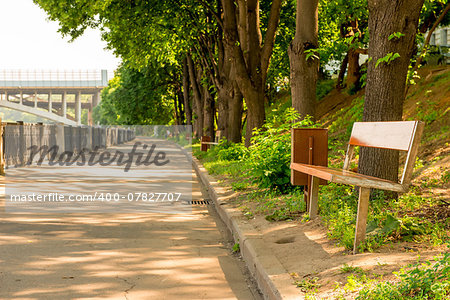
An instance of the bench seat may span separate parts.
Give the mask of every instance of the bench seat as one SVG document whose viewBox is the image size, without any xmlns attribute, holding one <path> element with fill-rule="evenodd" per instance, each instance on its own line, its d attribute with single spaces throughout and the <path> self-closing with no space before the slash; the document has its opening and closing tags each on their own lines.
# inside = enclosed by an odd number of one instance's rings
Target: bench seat
<svg viewBox="0 0 450 300">
<path fill-rule="evenodd" d="M 322 166 L 313 165 L 298 163 L 291 163 L 291 169 L 316 177 L 332 182 L 344 184 L 353 185 L 361 187 L 370 188 L 389 190 L 404 193 L 409 189 L 401 184 L 391 181 L 344 170 L 330 168 Z"/>
</svg>

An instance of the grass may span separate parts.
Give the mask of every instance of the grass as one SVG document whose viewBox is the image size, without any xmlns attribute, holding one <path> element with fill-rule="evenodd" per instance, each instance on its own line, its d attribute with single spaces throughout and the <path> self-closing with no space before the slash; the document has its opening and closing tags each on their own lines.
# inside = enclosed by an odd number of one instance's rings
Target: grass
<svg viewBox="0 0 450 300">
<path fill-rule="evenodd" d="M 429 190 L 434 189 L 445 189 L 450 179 L 450 171 L 444 168 L 437 168 L 435 172 L 421 177 L 409 191 L 396 199 L 387 199 L 381 192 L 370 202 L 367 233 L 367 238 L 361 245 L 359 250 L 371 251 L 401 241 L 416 243 L 426 247 L 438 246 L 449 242 L 450 218 L 437 217 L 438 210 L 444 203 Z M 283 194 L 280 190 L 268 186 L 262 187 L 252 179 L 252 150 L 247 152 L 238 146 L 215 146 L 207 152 L 201 152 L 194 150 L 194 154 L 201 159 L 206 169 L 239 194 L 233 202 L 242 210 L 245 216 L 250 219 L 260 214 L 270 221 L 298 220 L 303 223 L 310 221 L 303 200 L 303 192 L 301 188 L 286 189 Z M 448 281 L 442 280 L 430 273 L 448 272 L 449 267 L 433 269 L 438 262 L 425 266 L 421 265 L 411 266 L 400 271 L 394 285 L 390 283 L 384 284 L 378 279 L 373 278 L 359 267 L 345 265 L 340 269 L 341 273 L 349 273 L 344 289 L 348 292 L 362 291 L 358 299 L 390 299 L 385 292 L 401 294 L 404 298 L 391 299 L 445 299 L 439 296 L 442 291 L 448 293 Z M 320 186 L 319 211 L 323 224 L 327 229 L 328 237 L 348 249 L 352 249 L 353 245 L 357 205 L 357 195 L 351 186 L 335 184 Z M 363 105 L 363 97 L 354 99 L 351 107 L 343 109 L 335 114 L 329 130 L 329 166 L 342 167 L 345 145 L 349 137 L 353 122 L 361 120 Z M 431 100 L 425 97 L 423 101 L 424 107 L 416 109 L 415 113 L 430 124 L 447 115 L 448 109 L 443 111 Z M 300 289 L 307 291 L 307 298 L 313 299 L 315 292 L 319 287 L 317 281 L 310 278 L 295 282 Z M 417 160 L 415 176 L 446 157 L 441 155 L 429 160 Z M 424 140 L 437 140 L 445 138 L 449 128 L 444 126 L 426 133 Z M 283 148 L 275 143 L 289 143 L 288 139 L 270 141 L 271 136 L 264 136 L 263 140 L 278 151 L 288 151 L 290 147 Z M 278 153 L 268 161 L 267 168 L 274 168 L 290 159 L 285 152 L 281 152 L 284 160 L 277 160 Z M 420 292 L 415 285 L 406 285 L 414 280 L 419 281 L 428 277 L 428 286 L 420 285 Z M 257 149 L 261 155 L 261 160 L 265 160 L 272 155 L 272 150 Z M 434 87 L 439 86 L 444 79 L 449 80 L 447 75 L 436 79 L 432 82 Z M 420 293 L 421 289 L 433 292 L 435 296 L 428 298 Z M 268 116 L 283 114 L 282 109 L 278 109 Z M 422 87 L 421 93 L 426 93 L 432 86 Z M 446 262 L 439 263 L 440 266 L 448 266 L 448 257 Z M 264 174 L 266 169 L 262 168 L 260 173 Z M 354 157 L 358 159 L 358 149 Z"/>
<path fill-rule="evenodd" d="M 432 300 L 430 299 L 440 300 L 449 299 L 450 293 L 450 253 L 446 253 L 439 257 L 437 256 L 433 262 L 429 261 L 423 263 L 419 263 L 403 268 L 398 272 L 393 272 L 396 276 L 396 280 L 392 282 L 384 282 L 372 281 L 368 283 L 363 283 L 363 287 L 356 298 L 358 300 L 379 300 L 383 299 L 400 300 L 414 299 L 416 300 L 423 299 Z"/>
</svg>

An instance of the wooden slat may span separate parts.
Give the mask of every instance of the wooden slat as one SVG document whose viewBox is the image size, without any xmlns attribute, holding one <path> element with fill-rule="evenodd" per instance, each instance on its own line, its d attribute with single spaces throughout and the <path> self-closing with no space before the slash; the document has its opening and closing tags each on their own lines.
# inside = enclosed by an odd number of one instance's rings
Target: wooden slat
<svg viewBox="0 0 450 300">
<path fill-rule="evenodd" d="M 291 163 L 290 169 L 306 174 L 314 176 L 328 181 L 332 181 L 332 175 L 328 170 L 329 168 L 324 167 L 320 166 L 316 166 L 304 164 L 296 163 Z"/>
<path fill-rule="evenodd" d="M 201 151 L 207 151 L 209 148 L 210 147 L 206 144 L 211 141 L 211 138 L 208 136 L 201 136 Z"/>
<path fill-rule="evenodd" d="M 407 155 L 407 158 L 405 164 L 404 169 L 400 183 L 403 185 L 409 186 L 412 176 L 413 171 L 418 150 L 420 142 L 424 128 L 424 122 L 417 122 L 415 130 L 413 140 L 412 138 L 410 149 Z"/>
<path fill-rule="evenodd" d="M 353 156 L 354 148 L 356 146 L 349 144 L 347 150 L 344 162 L 343 170 L 348 170 L 350 166 L 351 161 Z"/>
<path fill-rule="evenodd" d="M 416 124 L 416 121 L 402 121 L 398 122 L 355 122 L 353 127 L 349 144 L 359 146 L 372 147 L 408 151 L 410 146 Z"/>
<path fill-rule="evenodd" d="M 357 214 L 356 227 L 354 243 L 353 254 L 358 254 L 358 247 L 363 240 L 365 239 L 367 222 L 368 211 L 370 192 L 370 188 L 360 188 L 359 193 L 358 207 Z"/>
<path fill-rule="evenodd" d="M 311 181 L 309 193 L 309 215 L 310 219 L 313 219 L 317 217 L 318 211 L 318 202 L 319 182 L 319 178 L 312 176 Z"/>
<path fill-rule="evenodd" d="M 394 191 L 399 192 L 406 192 L 407 188 L 402 185 L 398 183 L 387 180 L 381 179 L 375 177 L 364 175 L 349 171 L 330 168 L 319 166 L 305 165 L 307 164 L 291 163 L 291 169 L 320 178 L 326 180 L 333 182 L 338 183 L 353 185 L 361 187 L 381 189 Z"/>
<path fill-rule="evenodd" d="M 291 132 L 291 163 L 299 163 L 316 165 L 327 166 L 328 162 L 328 132 L 326 129 L 314 128 L 294 128 Z M 291 184 L 296 185 L 308 185 L 309 183 L 308 176 L 291 169 Z M 318 184 L 326 184 L 326 181 L 322 181 Z M 310 151 L 310 143 L 312 143 L 312 148 Z M 313 156 L 310 158 L 310 153 Z M 312 162 L 309 160 L 312 159 Z"/>
</svg>

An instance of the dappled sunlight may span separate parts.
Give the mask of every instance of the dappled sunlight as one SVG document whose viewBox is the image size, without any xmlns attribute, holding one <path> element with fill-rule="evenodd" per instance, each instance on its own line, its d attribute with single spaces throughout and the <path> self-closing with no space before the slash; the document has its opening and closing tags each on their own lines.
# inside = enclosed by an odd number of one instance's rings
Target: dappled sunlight
<svg viewBox="0 0 450 300">
<path fill-rule="evenodd" d="M 1 267 L 8 275 L 4 281 L 11 289 L 3 292 L 1 299 L 21 298 L 26 297 L 32 299 L 52 298 L 57 299 L 65 298 L 78 299 L 87 297 L 124 298 L 124 291 L 134 286 L 128 293 L 136 297 L 153 294 L 157 299 L 171 295 L 175 298 L 191 293 L 198 294 L 200 287 L 205 298 L 214 299 L 223 292 L 226 298 L 234 299 L 233 293 L 224 285 L 224 275 L 220 273 L 214 275 L 220 267 L 217 256 L 227 254 L 220 242 L 214 223 L 206 221 L 198 210 L 194 216 L 170 216 L 160 219 L 161 215 L 122 216 L 112 220 L 115 215 L 98 215 L 96 223 L 87 217 L 70 215 L 53 218 L 43 216 L 41 223 L 36 215 L 32 221 L 18 214 L 2 215 L 2 222 L 12 221 L 9 233 L 0 235 L 2 253 L 9 253 L 17 247 L 27 247 L 26 254 L 18 260 L 11 261 L 7 256 L 0 264 Z M 34 282 L 34 288 L 21 289 L 28 283 Z M 11 284 L 19 279 L 21 284 Z"/>
<path fill-rule="evenodd" d="M 120 209 L 114 212 L 70 212 L 66 213 L 46 212 L 39 213 L 29 212 L 0 213 L 0 252 L 2 256 L 0 261 L 1 279 L 0 299 L 184 299 L 236 299 L 235 288 L 226 279 L 236 276 L 219 263 L 219 257 L 230 255 L 222 243 L 222 238 L 206 207 L 194 207 L 188 212 L 169 214 L 157 212 L 152 213 L 131 211 Z M 90 180 L 88 172 L 85 178 L 74 178 L 68 173 L 64 175 L 63 181 L 82 186 L 84 180 Z M 193 199 L 204 199 L 197 182 L 192 193 Z M 136 178 L 114 180 L 114 184 L 121 182 L 140 181 L 142 185 L 148 181 Z M 171 176 L 179 171 L 163 170 L 162 177 Z M 48 179 L 57 181 L 49 171 Z M 103 181 L 113 180 L 106 175 Z M 0 204 L 5 204 L 3 196 Z M 176 177 L 173 184 L 178 184 Z"/>
<path fill-rule="evenodd" d="M 0 245 L 4 245 L 12 243 L 19 244 L 24 244 L 36 242 L 39 240 L 33 239 L 29 239 L 28 237 L 20 236 L 8 236 L 0 235 Z"/>
</svg>

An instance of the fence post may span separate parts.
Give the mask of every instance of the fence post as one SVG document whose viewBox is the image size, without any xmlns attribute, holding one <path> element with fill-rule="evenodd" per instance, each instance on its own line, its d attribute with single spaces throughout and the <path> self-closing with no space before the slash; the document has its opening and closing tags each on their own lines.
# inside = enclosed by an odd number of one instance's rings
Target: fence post
<svg viewBox="0 0 450 300">
<path fill-rule="evenodd" d="M 0 117 L 0 175 L 5 175 L 5 168 L 4 149 L 4 144 L 3 140 L 4 140 L 3 136 L 4 136 L 3 124 Z"/>
<path fill-rule="evenodd" d="M 92 150 L 93 148 L 92 142 L 93 128 L 92 126 L 88 126 L 87 128 L 86 147 L 87 149 Z"/>
<path fill-rule="evenodd" d="M 58 151 L 59 153 L 57 154 L 62 154 L 65 150 L 65 142 L 64 125 L 62 124 L 57 124 L 56 127 L 56 145 L 58 145 L 59 146 Z"/>
</svg>

